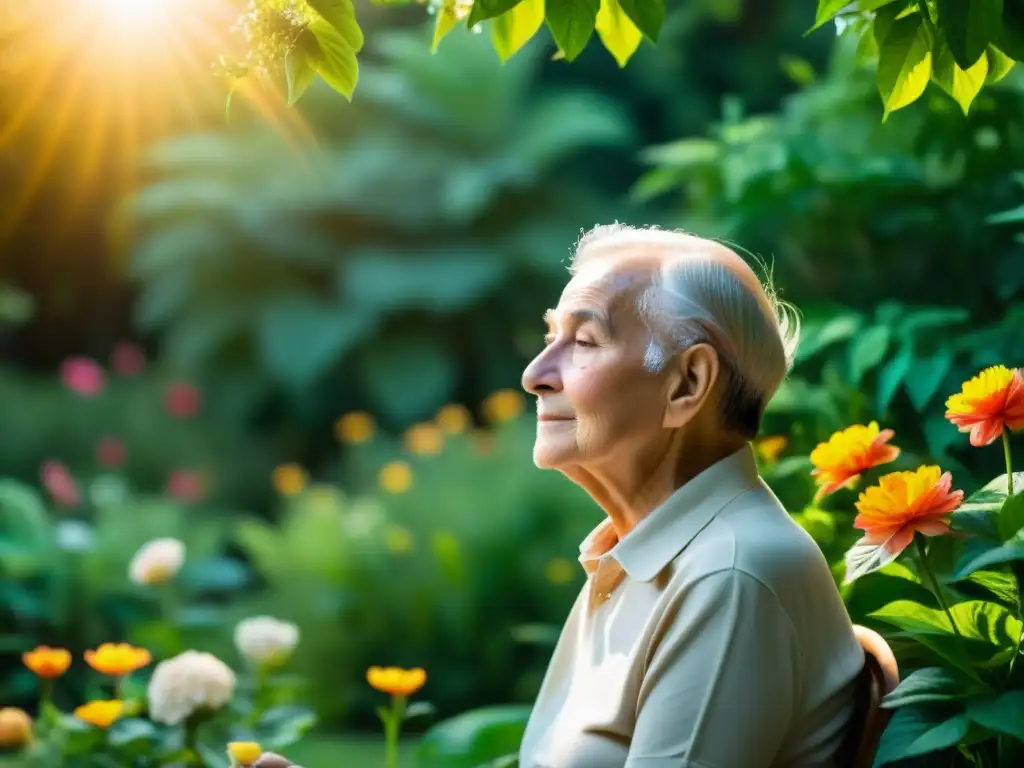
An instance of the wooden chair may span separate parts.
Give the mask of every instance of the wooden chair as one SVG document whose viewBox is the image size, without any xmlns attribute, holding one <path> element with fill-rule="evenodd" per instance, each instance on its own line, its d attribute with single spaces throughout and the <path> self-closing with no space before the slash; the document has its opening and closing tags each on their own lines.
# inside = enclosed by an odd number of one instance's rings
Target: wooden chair
<svg viewBox="0 0 1024 768">
<path fill-rule="evenodd" d="M 866 661 L 858 679 L 855 709 L 847 739 L 841 752 L 841 764 L 846 768 L 871 768 L 881 736 L 888 722 L 891 711 L 879 707 L 882 698 L 898 686 L 899 676 L 897 663 L 891 648 L 879 634 L 865 627 L 854 625 L 854 632 L 864 651 Z"/>
</svg>

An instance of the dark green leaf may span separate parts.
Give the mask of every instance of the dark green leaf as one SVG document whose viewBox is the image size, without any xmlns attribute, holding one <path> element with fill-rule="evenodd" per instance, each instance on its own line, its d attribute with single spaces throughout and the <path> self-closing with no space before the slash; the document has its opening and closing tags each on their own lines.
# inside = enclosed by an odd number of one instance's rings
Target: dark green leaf
<svg viewBox="0 0 1024 768">
<path fill-rule="evenodd" d="M 1016 61 L 1024 60 L 1024 5 L 1016 0 L 1011 0 L 1003 3 L 1002 27 L 1001 33 L 995 42 L 999 49 L 1012 59 Z"/>
<path fill-rule="evenodd" d="M 552 0 L 546 4 L 546 21 L 555 41 L 566 60 L 572 61 L 583 51 L 594 31 L 597 16 L 600 6 L 600 0 Z"/>
<path fill-rule="evenodd" d="M 111 728 L 109 734 L 109 741 L 112 746 L 127 746 L 140 741 L 145 742 L 157 740 L 158 732 L 156 726 L 148 720 L 140 718 L 128 718 L 116 722 Z"/>
<path fill-rule="evenodd" d="M 912 14 L 893 22 L 880 46 L 877 80 L 885 111 L 885 116 L 914 102 L 924 93 L 932 73 L 932 37 L 925 20 L 920 14 Z"/>
<path fill-rule="evenodd" d="M 1019 595 L 1016 579 L 1009 573 L 985 571 L 977 571 L 966 580 L 956 585 L 957 591 L 972 599 L 982 599 L 992 601 L 1011 609 L 1017 610 Z"/>
<path fill-rule="evenodd" d="M 913 360 L 913 350 L 909 344 L 905 344 L 893 359 L 884 366 L 879 373 L 876 388 L 876 407 L 879 415 L 883 415 L 887 410 L 901 383 L 911 367 Z"/>
<path fill-rule="evenodd" d="M 940 39 L 936 45 L 932 77 L 935 82 L 959 104 L 964 114 L 968 115 L 971 105 L 985 83 L 988 72 L 988 57 L 981 55 L 972 66 L 966 69 L 962 68 L 955 59 L 950 48 L 944 39 Z"/>
<path fill-rule="evenodd" d="M 315 66 L 318 73 L 330 86 L 350 100 L 358 81 L 358 65 L 355 48 L 344 34 L 325 21 L 317 19 L 310 23 L 309 28 L 316 37 L 321 54 L 315 61 Z"/>
<path fill-rule="evenodd" d="M 950 578 L 954 582 L 967 578 L 977 571 L 1017 561 L 1024 560 L 1024 536 L 1020 536 L 1001 544 L 985 541 L 979 541 L 976 547 L 969 549 L 955 566 L 954 571 Z"/>
<path fill-rule="evenodd" d="M 472 27 L 485 20 L 501 15 L 514 7 L 524 0 L 476 0 L 467 20 L 467 26 Z"/>
<path fill-rule="evenodd" d="M 665 0 L 618 0 L 622 9 L 644 35 L 653 42 L 657 42 L 664 19 L 665 13 Z"/>
<path fill-rule="evenodd" d="M 948 701 L 969 698 L 980 690 L 978 684 L 974 681 L 955 674 L 950 670 L 939 667 L 929 667 L 914 671 L 899 683 L 898 687 L 883 698 L 882 707 L 896 709 L 912 704 L 931 701 Z"/>
<path fill-rule="evenodd" d="M 914 406 L 920 412 L 924 411 L 937 392 L 940 385 L 952 367 L 953 355 L 949 350 L 943 349 L 931 356 L 918 358 L 913 363 L 910 370 L 905 379 L 904 384 Z"/>
<path fill-rule="evenodd" d="M 998 514 L 997 525 L 1000 538 L 1005 541 L 1015 538 L 1024 526 L 1024 489 L 1015 488 L 1016 494 L 1006 499 Z"/>
<path fill-rule="evenodd" d="M 897 710 L 883 733 L 875 759 L 875 766 L 881 766 L 899 760 L 938 751 L 954 745 L 967 733 L 970 722 L 964 714 L 957 714 L 949 717 L 944 710 L 915 706 L 908 706 Z"/>
<path fill-rule="evenodd" d="M 1011 70 L 1015 64 L 1014 60 L 993 45 L 989 45 L 986 51 L 986 55 L 988 60 L 988 73 L 986 79 L 988 83 L 996 83 L 1002 80 Z"/>
<path fill-rule="evenodd" d="M 315 713 L 307 707 L 289 705 L 276 707 L 269 710 L 262 715 L 256 727 L 259 742 L 263 748 L 275 751 L 284 749 L 296 743 L 315 726 L 317 719 Z"/>
<path fill-rule="evenodd" d="M 452 396 L 456 378 L 454 362 L 450 354 L 437 337 L 410 331 L 405 333 L 395 333 L 366 349 L 361 356 L 359 370 L 364 389 L 375 405 L 386 417 L 398 424 L 407 424 L 430 415 Z"/>
<path fill-rule="evenodd" d="M 962 70 L 970 70 L 984 54 L 987 46 L 994 41 L 1001 27 L 1001 18 L 1003 10 L 1003 0 L 937 0 L 941 28 L 945 35 L 953 58 Z"/>
<path fill-rule="evenodd" d="M 973 700 L 968 703 L 967 716 L 972 720 L 995 732 L 1006 734 L 1014 737 L 1020 741 L 1024 742 L 1024 690 L 1011 690 L 1003 693 L 995 697 Z"/>
<path fill-rule="evenodd" d="M 484 763 L 501 758 L 518 750 L 530 711 L 530 706 L 495 706 L 473 710 L 444 721 L 429 729 L 420 742 L 417 756 L 419 768 L 475 768 Z"/>
<path fill-rule="evenodd" d="M 891 329 L 885 325 L 875 325 L 858 334 L 851 343 L 848 349 L 851 384 L 855 385 L 859 384 L 864 375 L 876 367 L 885 357 L 891 338 Z"/>
</svg>

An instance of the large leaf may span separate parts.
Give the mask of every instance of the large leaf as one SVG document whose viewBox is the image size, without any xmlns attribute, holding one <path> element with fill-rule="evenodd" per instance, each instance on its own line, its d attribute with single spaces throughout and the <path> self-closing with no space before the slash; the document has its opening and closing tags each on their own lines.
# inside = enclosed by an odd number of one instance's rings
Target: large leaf
<svg viewBox="0 0 1024 768">
<path fill-rule="evenodd" d="M 998 646 L 1005 646 L 1017 640 L 1021 635 L 1022 622 L 1003 607 L 983 601 L 966 601 L 950 606 L 950 611 L 964 638 L 988 643 Z M 871 615 L 910 632 L 918 634 L 954 633 L 949 618 L 943 610 L 931 608 L 909 601 L 895 601 Z"/>
<path fill-rule="evenodd" d="M 855 336 L 848 349 L 851 385 L 859 384 L 864 375 L 879 365 L 885 357 L 891 338 L 891 330 L 888 326 L 879 324 L 871 327 Z"/>
<path fill-rule="evenodd" d="M 470 711 L 441 722 L 429 729 L 420 741 L 417 755 L 419 768 L 474 768 L 518 751 L 530 712 L 530 706 L 510 706 L 487 707 Z"/>
<path fill-rule="evenodd" d="M 491 26 L 492 42 L 501 59 L 505 62 L 523 47 L 537 32 L 543 24 L 545 15 L 545 0 L 523 0 L 514 7 L 493 19 Z"/>
<path fill-rule="evenodd" d="M 285 61 L 285 69 L 289 104 L 295 104 L 302 96 L 316 77 L 315 63 L 319 55 L 318 44 L 314 35 L 308 29 L 303 31 L 294 49 L 287 54 Z"/>
<path fill-rule="evenodd" d="M 500 16 L 525 0 L 476 0 L 467 21 L 467 26 L 472 27 L 487 19 Z"/>
<path fill-rule="evenodd" d="M 566 60 L 572 61 L 583 51 L 592 36 L 600 6 L 600 0 L 560 0 L 547 4 L 546 21 L 555 41 Z"/>
<path fill-rule="evenodd" d="M 979 541 L 975 546 L 968 549 L 957 563 L 950 578 L 953 582 L 962 580 L 983 569 L 1024 560 L 1024 535 L 1019 535 L 1014 538 L 1001 544 L 985 541 Z"/>
<path fill-rule="evenodd" d="M 873 11 L 895 1 L 893 0 L 819 0 L 814 24 L 812 31 L 827 23 L 844 10 L 864 11 Z"/>
<path fill-rule="evenodd" d="M 947 38 L 952 55 L 957 65 L 963 70 L 970 70 L 982 58 L 989 43 L 994 42 L 1000 30 L 1003 7 L 1003 0 L 937 0 L 941 27 Z"/>
<path fill-rule="evenodd" d="M 619 4 L 624 12 L 641 32 L 653 42 L 657 42 L 665 15 L 665 0 L 619 0 Z"/>
<path fill-rule="evenodd" d="M 354 52 L 361 51 L 364 41 L 364 35 L 357 21 L 352 0 L 307 0 L 308 4 L 328 23 L 339 32 L 343 39 Z"/>
<path fill-rule="evenodd" d="M 1015 495 L 1005 500 L 998 514 L 997 527 L 1000 538 L 1005 541 L 1013 540 L 1024 527 L 1024 488 L 1015 488 Z"/>
<path fill-rule="evenodd" d="M 985 56 L 980 56 L 972 66 L 966 69 L 962 68 L 955 59 L 947 42 L 941 38 L 936 45 L 932 77 L 935 82 L 959 104 L 964 114 L 968 114 L 972 103 L 981 90 L 987 78 L 989 59 Z"/>
<path fill-rule="evenodd" d="M 953 361 L 953 354 L 947 349 L 941 349 L 932 355 L 915 359 L 904 381 L 904 386 L 913 404 L 919 413 L 926 409 L 937 392 L 942 382 L 951 369 Z M 951 424 L 949 428 L 955 435 L 955 429 Z"/>
<path fill-rule="evenodd" d="M 913 347 L 906 343 L 900 350 L 881 370 L 878 375 L 876 387 L 876 407 L 879 413 L 884 414 L 888 409 L 913 361 Z"/>
<path fill-rule="evenodd" d="M 346 36 L 332 25 L 321 19 L 317 19 L 310 23 L 309 28 L 317 39 L 319 54 L 313 62 L 318 73 L 330 86 L 350 100 L 358 81 L 358 62 L 356 56 L 357 49 L 350 40 L 351 35 Z"/>
<path fill-rule="evenodd" d="M 932 37 L 922 14 L 912 14 L 894 21 L 880 44 L 877 78 L 878 87 L 883 101 L 885 116 L 916 101 L 925 91 L 932 73 Z"/>
<path fill-rule="evenodd" d="M 374 316 L 368 313 L 345 309 L 339 306 L 320 305 L 297 298 L 268 306 L 261 314 L 259 329 L 259 350 L 264 364 L 279 381 L 296 390 L 301 390 L 311 385 L 357 343 L 374 325 Z"/>
<path fill-rule="evenodd" d="M 1024 690 L 1011 690 L 994 697 L 972 700 L 967 706 L 967 716 L 973 721 L 993 731 L 1012 736 L 1024 743 Z"/>
<path fill-rule="evenodd" d="M 951 701 L 969 698 L 981 690 L 977 682 L 963 677 L 941 667 L 929 667 L 916 670 L 900 682 L 897 688 L 883 698 L 882 707 L 896 709 L 912 704 L 924 702 Z"/>
<path fill-rule="evenodd" d="M 988 83 L 998 83 L 1010 72 L 1015 65 L 1015 61 L 994 45 L 990 45 L 987 49 L 986 54 L 988 61 L 988 73 L 986 79 Z"/>
<path fill-rule="evenodd" d="M 378 410 L 397 424 L 405 424 L 426 417 L 451 398 L 456 381 L 456 370 L 452 357 L 436 337 L 418 333 L 392 334 L 366 349 L 360 356 L 359 371 L 364 389 Z"/>
<path fill-rule="evenodd" d="M 899 555 L 900 551 L 893 551 L 886 547 L 884 543 L 868 543 L 865 536 L 851 547 L 845 555 L 845 564 L 846 572 L 844 584 L 849 584 L 866 575 L 880 569 L 893 562 Z"/>
<path fill-rule="evenodd" d="M 931 753 L 957 744 L 966 734 L 970 725 L 969 719 L 962 713 L 950 715 L 946 709 L 918 706 L 909 706 L 897 710 L 883 733 L 875 758 L 875 766 L 881 766 L 903 759 Z"/>
<path fill-rule="evenodd" d="M 613 55 L 620 67 L 624 67 L 640 45 L 643 36 L 641 31 L 621 7 L 619 0 L 601 0 L 601 5 L 596 19 L 595 28 L 606 49 Z"/>
</svg>

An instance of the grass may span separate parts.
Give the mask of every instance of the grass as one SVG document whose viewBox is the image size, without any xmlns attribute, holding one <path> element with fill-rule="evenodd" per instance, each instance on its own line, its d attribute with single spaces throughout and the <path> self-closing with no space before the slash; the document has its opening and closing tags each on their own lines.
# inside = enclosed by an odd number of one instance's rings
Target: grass
<svg viewBox="0 0 1024 768">
<path fill-rule="evenodd" d="M 384 768 L 383 737 L 348 735 L 341 736 L 313 734 L 288 751 L 287 758 L 306 768 Z M 403 743 L 399 755 L 399 768 L 415 768 L 414 756 L 415 742 L 411 740 Z"/>
</svg>

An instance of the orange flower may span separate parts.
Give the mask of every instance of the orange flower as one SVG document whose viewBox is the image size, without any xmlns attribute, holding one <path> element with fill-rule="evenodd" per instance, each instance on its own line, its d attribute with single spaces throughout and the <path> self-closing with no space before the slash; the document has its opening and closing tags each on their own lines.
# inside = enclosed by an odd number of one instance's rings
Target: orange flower
<svg viewBox="0 0 1024 768">
<path fill-rule="evenodd" d="M 144 649 L 135 647 L 126 643 L 103 643 L 95 651 L 87 650 L 84 655 L 87 663 L 97 671 L 110 676 L 121 676 L 129 674 L 150 664 L 152 660 L 150 652 Z"/>
<path fill-rule="evenodd" d="M 788 445 L 789 439 L 784 435 L 764 437 L 758 441 L 756 445 L 757 452 L 765 463 L 774 463 L 785 449 Z"/>
<path fill-rule="evenodd" d="M 49 679 L 55 679 L 61 677 L 67 670 L 71 663 L 71 653 L 65 649 L 53 648 L 46 646 L 40 646 L 32 651 L 24 653 L 22 658 L 24 665 L 40 678 Z"/>
<path fill-rule="evenodd" d="M 120 717 L 124 710 L 124 702 L 119 700 L 94 700 L 77 708 L 74 713 L 76 717 L 99 728 L 107 729 Z"/>
<path fill-rule="evenodd" d="M 1010 369 L 1001 365 L 985 369 L 976 376 L 963 384 L 961 392 L 947 398 L 945 417 L 963 432 L 970 432 L 970 444 L 976 447 L 988 445 L 997 439 L 1004 429 L 1017 430 L 1024 428 L 1024 376 L 1021 369 Z"/>
<path fill-rule="evenodd" d="M 406 669 L 394 667 L 381 667 L 373 666 L 367 670 L 367 680 L 372 687 L 382 692 L 395 696 L 409 696 L 417 692 L 426 683 L 426 672 L 422 668 Z"/>
<path fill-rule="evenodd" d="M 948 516 L 962 503 L 965 493 L 961 490 L 951 491 L 951 476 L 949 472 L 942 474 L 939 466 L 923 466 L 914 471 L 894 472 L 881 477 L 878 485 L 866 489 L 860 496 L 856 504 L 858 514 L 854 522 L 855 528 L 865 531 L 864 544 L 883 545 L 891 555 L 898 554 L 910 544 L 916 531 L 930 537 L 947 533 L 949 528 Z"/>
<path fill-rule="evenodd" d="M 810 460 L 815 468 L 811 473 L 816 479 L 819 488 L 815 497 L 815 501 L 840 489 L 854 485 L 862 473 L 874 467 L 893 461 L 900 454 L 900 448 L 886 444 L 895 435 L 891 429 L 880 430 L 878 423 L 873 421 L 866 426 L 856 425 L 835 433 L 827 442 L 819 444 L 811 453 Z"/>
</svg>

